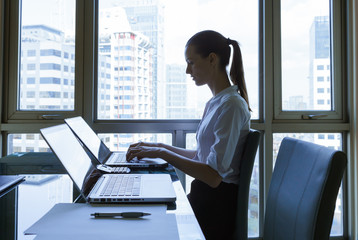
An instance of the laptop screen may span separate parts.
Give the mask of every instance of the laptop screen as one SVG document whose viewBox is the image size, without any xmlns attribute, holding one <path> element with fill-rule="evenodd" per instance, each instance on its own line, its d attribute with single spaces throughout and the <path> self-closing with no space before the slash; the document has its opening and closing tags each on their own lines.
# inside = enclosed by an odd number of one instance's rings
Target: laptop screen
<svg viewBox="0 0 358 240">
<path fill-rule="evenodd" d="M 110 154 L 111 152 L 108 148 L 100 139 L 87 123 L 86 123 L 82 117 L 73 117 L 75 118 L 71 118 L 65 119 L 66 122 L 77 136 L 94 156 L 103 164 Z"/>
<path fill-rule="evenodd" d="M 65 124 L 61 124 L 53 127 L 45 128 L 40 130 L 42 135 L 54 153 L 62 163 L 69 175 L 75 184 L 84 196 L 86 199 L 92 186 L 94 182 L 98 179 L 99 176 L 92 163 L 91 160 L 69 127 Z"/>
</svg>

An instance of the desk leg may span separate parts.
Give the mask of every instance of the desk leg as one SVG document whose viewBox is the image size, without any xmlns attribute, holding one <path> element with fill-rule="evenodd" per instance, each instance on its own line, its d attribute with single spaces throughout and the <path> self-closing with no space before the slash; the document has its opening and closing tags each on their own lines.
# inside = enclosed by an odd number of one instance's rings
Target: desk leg
<svg viewBox="0 0 358 240">
<path fill-rule="evenodd" d="M 0 239 L 7 240 L 17 240 L 17 196 L 18 188 L 16 187 L 15 189 L 8 193 L 0 199 Z"/>
</svg>

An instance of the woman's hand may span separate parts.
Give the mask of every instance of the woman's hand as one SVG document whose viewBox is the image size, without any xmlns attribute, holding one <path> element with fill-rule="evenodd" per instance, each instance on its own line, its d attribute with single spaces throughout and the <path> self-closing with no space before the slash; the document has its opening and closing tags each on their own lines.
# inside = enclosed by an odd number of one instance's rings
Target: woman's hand
<svg viewBox="0 0 358 240">
<path fill-rule="evenodd" d="M 126 156 L 127 161 L 131 161 L 134 158 L 141 159 L 145 157 L 152 158 L 163 158 L 163 152 L 167 150 L 166 149 L 156 146 L 159 144 L 152 143 L 147 144 L 149 143 L 138 142 L 140 143 L 133 144 L 129 147 Z"/>
<path fill-rule="evenodd" d="M 160 147 L 160 143 L 156 143 L 144 142 L 136 142 L 138 143 L 131 144 L 129 147 L 129 149 L 135 147 L 145 146 L 150 147 Z"/>
</svg>

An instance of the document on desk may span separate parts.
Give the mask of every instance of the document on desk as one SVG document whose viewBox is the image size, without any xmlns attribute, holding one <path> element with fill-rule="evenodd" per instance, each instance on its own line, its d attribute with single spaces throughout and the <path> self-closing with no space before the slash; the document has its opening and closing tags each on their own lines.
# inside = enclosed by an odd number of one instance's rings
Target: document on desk
<svg viewBox="0 0 358 240">
<path fill-rule="evenodd" d="M 43 240 L 48 239 L 55 240 L 64 239 L 69 240 L 73 239 L 75 240 L 82 239 L 91 240 L 105 238 L 106 240 L 123 239 L 144 239 L 148 240 L 155 239 L 179 239 L 176 218 L 174 214 L 166 214 L 167 205 L 161 205 L 98 205 L 65 203 L 61 203 L 55 205 L 47 214 L 25 231 L 25 235 L 37 235 L 35 240 Z M 138 218 L 95 218 L 90 215 L 96 212 L 108 213 L 121 212 L 143 212 L 150 213 L 151 215 Z"/>
</svg>

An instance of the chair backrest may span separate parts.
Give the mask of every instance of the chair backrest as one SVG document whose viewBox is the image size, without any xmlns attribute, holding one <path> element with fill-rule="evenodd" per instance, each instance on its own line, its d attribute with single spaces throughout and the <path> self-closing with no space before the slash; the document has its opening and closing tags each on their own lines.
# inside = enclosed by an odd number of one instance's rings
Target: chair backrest
<svg viewBox="0 0 358 240">
<path fill-rule="evenodd" d="M 248 239 L 248 210 L 249 190 L 251 179 L 252 172 L 256 154 L 260 140 L 261 133 L 257 131 L 250 129 L 247 137 L 242 155 L 239 174 L 240 174 L 239 186 L 238 195 L 237 220 L 237 225 L 236 223 L 237 228 L 235 232 L 235 239 L 244 240 Z"/>
<path fill-rule="evenodd" d="M 298 240 L 329 239 L 330 231 L 332 224 L 336 200 L 343 176 L 347 163 L 347 156 L 342 152 L 312 143 L 290 138 L 284 138 L 280 147 L 273 173 L 266 203 L 266 209 L 264 227 L 264 240 L 289 240 L 293 239 Z"/>
</svg>

